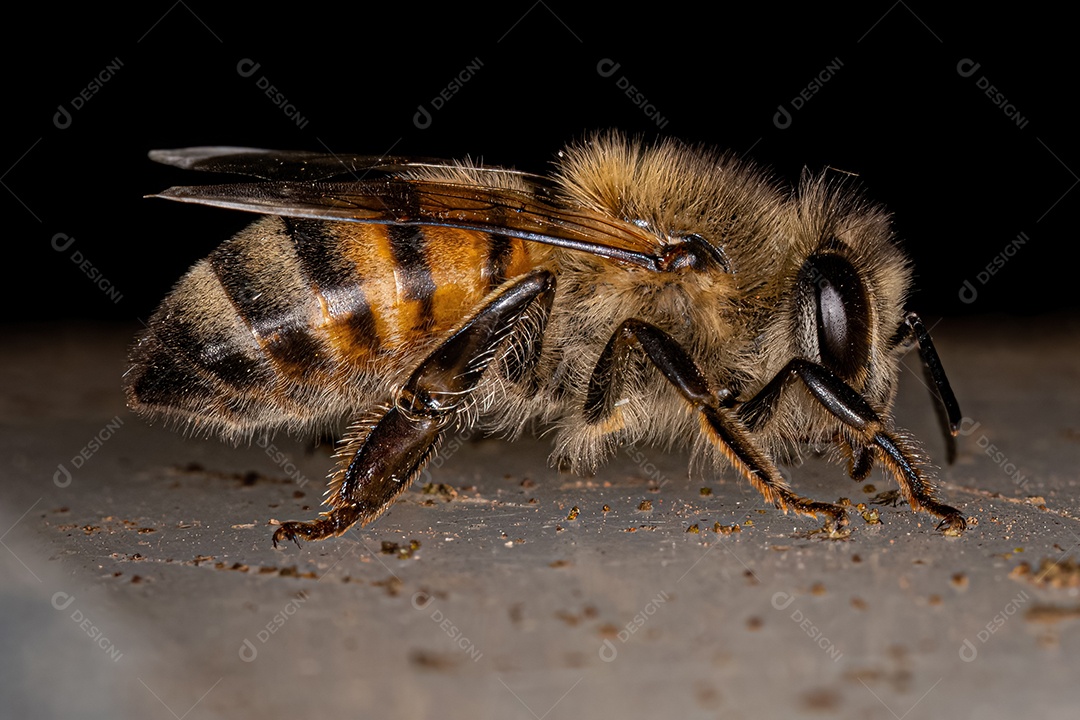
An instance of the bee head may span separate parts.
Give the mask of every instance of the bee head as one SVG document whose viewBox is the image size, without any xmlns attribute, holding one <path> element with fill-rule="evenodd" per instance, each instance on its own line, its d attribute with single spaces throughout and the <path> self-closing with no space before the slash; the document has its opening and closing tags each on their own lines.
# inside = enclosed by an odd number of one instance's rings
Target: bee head
<svg viewBox="0 0 1080 720">
<path fill-rule="evenodd" d="M 892 400 L 898 367 L 893 339 L 904 318 L 904 306 L 912 278 L 908 261 L 896 244 L 887 213 L 863 199 L 849 183 L 832 184 L 822 179 L 805 179 L 796 198 L 792 199 L 785 230 L 792 236 L 791 250 L 781 287 L 785 288 L 780 310 L 790 352 L 827 367 L 879 407 L 888 406 Z"/>
</svg>

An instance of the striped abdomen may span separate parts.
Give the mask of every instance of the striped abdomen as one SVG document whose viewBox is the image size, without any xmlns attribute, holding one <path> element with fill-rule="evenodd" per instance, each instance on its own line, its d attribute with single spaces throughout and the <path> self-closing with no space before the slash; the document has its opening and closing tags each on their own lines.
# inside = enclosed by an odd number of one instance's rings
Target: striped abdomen
<svg viewBox="0 0 1080 720">
<path fill-rule="evenodd" d="M 497 235 L 444 228 L 387 226 L 269 217 L 254 223 L 193 267 L 162 303 L 134 347 L 126 382 L 130 406 L 143 412 L 175 415 L 196 426 L 208 426 L 236 435 L 261 427 L 324 421 L 380 400 L 395 379 L 407 373 L 440 336 L 462 320 L 492 288 L 535 265 L 526 242 Z"/>
</svg>

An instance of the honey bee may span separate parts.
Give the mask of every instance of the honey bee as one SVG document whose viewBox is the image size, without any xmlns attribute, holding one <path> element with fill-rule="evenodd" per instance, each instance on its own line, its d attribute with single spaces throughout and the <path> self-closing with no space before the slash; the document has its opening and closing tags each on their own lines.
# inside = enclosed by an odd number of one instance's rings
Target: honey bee
<svg viewBox="0 0 1080 720">
<path fill-rule="evenodd" d="M 851 181 L 806 175 L 793 191 L 731 154 L 667 139 L 651 144 L 609 131 L 565 147 L 548 176 L 465 162 L 200 147 L 150 153 L 153 160 L 187 169 L 242 174 L 258 181 L 172 188 L 156 197 L 265 214 L 190 269 L 161 304 L 132 349 L 125 393 L 133 410 L 237 441 L 271 430 L 305 431 L 352 420 L 329 477 L 328 510 L 310 522 L 286 522 L 276 529 L 272 541 L 321 540 L 374 520 L 410 485 L 454 426 L 513 436 L 543 427 L 554 432 L 553 462 L 574 471 L 592 472 L 622 444 L 691 445 L 693 456 L 717 469 L 731 465 L 775 507 L 824 520 L 828 533 L 846 534 L 845 508 L 799 496 L 787 484 L 774 459 L 810 446 L 839 449 L 854 480 L 865 480 L 877 460 L 896 480 L 909 507 L 938 517 L 944 534 L 959 535 L 966 528 L 962 513 L 937 499 L 927 461 L 915 439 L 894 428 L 890 417 L 902 354 L 917 344 L 947 435 L 956 435 L 961 413 L 929 334 L 917 315 L 903 310 L 911 282 L 910 263 L 894 241 L 887 212 L 865 200 Z"/>
</svg>

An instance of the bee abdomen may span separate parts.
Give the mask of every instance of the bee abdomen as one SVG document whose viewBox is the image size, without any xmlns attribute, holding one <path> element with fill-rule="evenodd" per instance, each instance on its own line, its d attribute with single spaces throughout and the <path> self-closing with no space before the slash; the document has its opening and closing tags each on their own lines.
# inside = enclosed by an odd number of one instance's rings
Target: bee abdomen
<svg viewBox="0 0 1080 720">
<path fill-rule="evenodd" d="M 242 433 L 253 427 L 324 419 L 341 409 L 341 396 L 362 397 L 381 391 L 375 380 L 409 371 L 409 364 L 436 343 L 440 334 L 457 324 L 497 283 L 532 267 L 526 246 L 519 240 L 453 229 L 329 223 L 314 220 L 270 217 L 254 223 L 193 267 L 161 305 L 134 349 L 127 387 L 132 407 L 152 411 L 158 407 L 191 420 Z"/>
</svg>

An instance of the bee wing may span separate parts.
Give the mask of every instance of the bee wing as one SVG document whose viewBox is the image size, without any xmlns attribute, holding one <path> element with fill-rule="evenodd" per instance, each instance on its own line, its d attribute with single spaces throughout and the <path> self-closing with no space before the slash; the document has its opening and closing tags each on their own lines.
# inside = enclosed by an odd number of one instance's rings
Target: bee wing
<svg viewBox="0 0 1080 720">
<path fill-rule="evenodd" d="M 374 172 L 382 174 L 399 173 L 418 168 L 458 168 L 461 163 L 433 158 L 334 154 L 222 146 L 151 150 L 148 157 L 156 162 L 184 169 L 245 175 L 271 181 L 283 181 L 292 180 L 313 182 L 346 176 L 358 181 Z M 514 174 L 540 186 L 549 181 L 542 176 L 494 166 L 468 165 L 472 169 L 487 173 Z"/>
<path fill-rule="evenodd" d="M 500 234 L 586 252 L 655 270 L 660 249 L 658 238 L 631 223 L 587 210 L 554 202 L 542 193 L 443 181 L 391 177 L 353 182 L 275 182 L 173 187 L 153 197 L 272 215 L 389 225 L 441 226 Z"/>
</svg>

